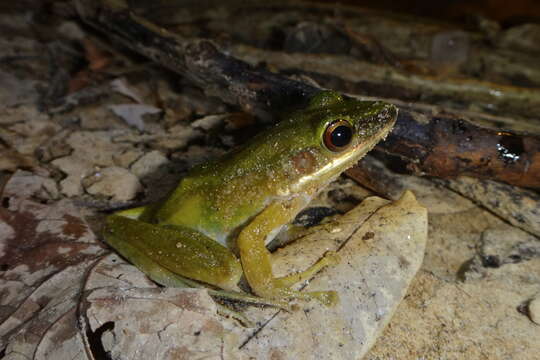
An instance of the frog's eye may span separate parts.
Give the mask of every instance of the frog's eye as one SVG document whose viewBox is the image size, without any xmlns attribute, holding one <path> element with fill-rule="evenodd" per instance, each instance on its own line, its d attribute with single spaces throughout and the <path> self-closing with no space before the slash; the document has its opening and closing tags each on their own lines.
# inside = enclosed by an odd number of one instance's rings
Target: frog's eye
<svg viewBox="0 0 540 360">
<path fill-rule="evenodd" d="M 348 147 L 353 137 L 353 128 L 350 123 L 344 120 L 338 120 L 331 123 L 326 129 L 323 136 L 324 144 L 330 151 L 337 152 L 341 151 Z"/>
</svg>

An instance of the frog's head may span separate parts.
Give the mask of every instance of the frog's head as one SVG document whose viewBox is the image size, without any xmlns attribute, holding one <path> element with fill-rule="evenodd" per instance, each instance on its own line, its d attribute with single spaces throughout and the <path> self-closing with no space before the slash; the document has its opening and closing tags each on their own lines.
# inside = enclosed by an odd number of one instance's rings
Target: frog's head
<svg viewBox="0 0 540 360">
<path fill-rule="evenodd" d="M 362 101 L 354 99 L 345 99 L 338 93 L 331 91 L 323 91 L 312 98 L 305 114 L 311 121 L 317 135 L 315 140 L 319 140 L 319 145 L 331 155 L 339 157 L 352 153 L 361 157 L 373 147 L 377 142 L 386 137 L 394 125 L 397 115 L 397 108 L 393 105 L 378 101 Z"/>
<path fill-rule="evenodd" d="M 308 184 L 318 187 L 333 179 L 346 169 L 352 166 L 390 132 L 396 120 L 398 109 L 393 105 L 378 101 L 362 101 L 354 99 L 345 99 L 338 93 L 331 91 L 323 91 L 312 98 L 309 105 L 290 119 L 290 126 L 295 127 L 296 138 L 301 140 L 302 144 L 298 144 L 293 151 L 290 164 L 299 176 L 296 182 L 296 191 Z"/>
</svg>

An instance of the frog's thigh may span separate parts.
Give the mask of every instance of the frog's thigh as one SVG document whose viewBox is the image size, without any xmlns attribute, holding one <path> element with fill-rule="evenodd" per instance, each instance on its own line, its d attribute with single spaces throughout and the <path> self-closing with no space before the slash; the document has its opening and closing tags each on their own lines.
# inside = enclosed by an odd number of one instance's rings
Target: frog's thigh
<svg viewBox="0 0 540 360">
<path fill-rule="evenodd" d="M 326 265 L 329 261 L 321 261 L 304 272 L 283 278 L 273 278 L 271 263 L 271 255 L 265 245 L 266 235 L 282 225 L 291 221 L 301 208 L 305 206 L 305 200 L 297 197 L 285 202 L 276 202 L 271 204 L 245 227 L 239 235 L 237 242 L 240 253 L 240 257 L 246 278 L 253 291 L 260 296 L 270 298 L 296 297 L 308 299 L 314 297 L 329 305 L 337 300 L 337 295 L 333 292 L 323 292 L 301 293 L 289 289 L 288 286 L 296 280 L 302 280 L 312 275 Z"/>
<path fill-rule="evenodd" d="M 184 286 L 183 277 L 204 282 L 229 290 L 235 289 L 241 275 L 242 271 L 239 261 L 226 247 L 198 232 L 184 227 L 169 227 L 159 226 L 117 215 L 107 217 L 106 228 L 104 233 L 106 242 L 142 270 L 156 282 L 169 286 Z"/>
</svg>

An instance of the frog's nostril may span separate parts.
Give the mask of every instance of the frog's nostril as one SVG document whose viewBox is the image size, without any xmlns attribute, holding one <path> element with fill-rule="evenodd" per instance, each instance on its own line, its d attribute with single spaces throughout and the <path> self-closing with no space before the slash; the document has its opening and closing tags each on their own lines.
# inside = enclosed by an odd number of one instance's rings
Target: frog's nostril
<svg viewBox="0 0 540 360">
<path fill-rule="evenodd" d="M 393 119 L 397 118 L 398 112 L 398 108 L 395 106 L 391 104 L 389 104 L 387 105 L 388 111 L 389 116 Z"/>
</svg>

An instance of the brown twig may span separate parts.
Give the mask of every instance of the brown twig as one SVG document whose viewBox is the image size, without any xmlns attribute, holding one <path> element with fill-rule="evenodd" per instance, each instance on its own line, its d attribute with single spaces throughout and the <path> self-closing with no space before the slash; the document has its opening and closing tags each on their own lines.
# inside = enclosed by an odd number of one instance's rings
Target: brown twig
<svg viewBox="0 0 540 360">
<path fill-rule="evenodd" d="M 228 103 L 239 105 L 247 112 L 269 111 L 302 103 L 320 89 L 256 67 L 221 52 L 211 41 L 197 38 L 184 38 L 173 34 L 132 13 L 120 0 L 105 0 L 101 2 L 85 0 L 75 0 L 78 12 L 85 21 L 106 34 L 110 38 L 184 76 L 209 95 L 217 96 Z M 386 142 L 380 144 L 379 149 L 397 156 L 408 164 L 411 170 L 436 176 L 449 177 L 465 174 L 498 180 L 525 187 L 540 188 L 540 138 L 488 130 L 471 124 L 462 119 L 419 113 L 402 109 L 395 129 Z"/>
</svg>

